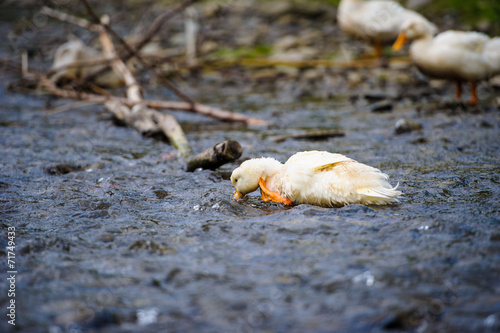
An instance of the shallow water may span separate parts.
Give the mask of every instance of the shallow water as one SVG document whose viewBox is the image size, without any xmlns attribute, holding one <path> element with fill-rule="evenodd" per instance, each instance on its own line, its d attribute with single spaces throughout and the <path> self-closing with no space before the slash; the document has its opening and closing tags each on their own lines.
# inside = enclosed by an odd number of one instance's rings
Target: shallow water
<svg viewBox="0 0 500 333">
<path fill-rule="evenodd" d="M 405 194 L 398 204 L 381 207 L 356 205 L 330 209 L 304 205 L 289 207 L 261 201 L 257 192 L 235 203 L 229 176 L 239 161 L 212 171 L 184 172 L 184 164 L 173 147 L 114 124 L 102 106 L 89 106 L 49 115 L 47 111 L 70 102 L 43 96 L 8 93 L 0 86 L 0 204 L 1 238 L 0 331 L 39 332 L 496 332 L 500 331 L 500 115 L 498 107 L 498 87 L 480 86 L 481 107 L 472 109 L 449 102 L 453 94 L 452 84 L 433 88 L 410 67 L 401 65 L 372 69 L 317 69 L 316 79 L 306 79 L 305 73 L 287 76 L 273 72 L 269 81 L 246 79 L 252 75 L 239 68 L 175 80 L 181 89 L 197 100 L 274 122 L 268 129 L 221 122 L 193 114 L 175 113 L 196 152 L 227 139 L 235 139 L 244 147 L 243 159 L 269 155 L 283 161 L 299 150 L 324 150 L 340 153 L 382 170 Z M 272 43 L 287 34 L 298 34 L 311 27 L 324 34 L 312 44 L 330 55 L 339 52 L 337 43 L 353 43 L 339 32 L 331 18 L 290 21 L 237 12 L 219 18 L 229 41 L 236 35 L 225 25 L 239 27 L 242 14 L 250 26 L 274 24 L 261 43 Z M 26 38 L 15 24 L 23 17 L 32 18 L 37 9 L 4 11 L 0 31 L 21 33 L 16 45 L 0 44 L 0 56 L 10 56 L 11 46 L 30 50 L 30 68 L 48 67 L 52 48 L 72 33 L 86 35 L 77 28 L 51 23 Z M 9 325 L 5 316 L 10 285 L 6 284 L 8 227 L 15 226 L 16 296 L 16 326 Z M 275 137 L 319 130 L 344 131 L 345 136 L 319 141 L 291 140 L 275 143 Z M 417 121 L 424 128 L 397 136 L 393 128 L 400 118 Z M 369 89 L 394 108 L 388 112 L 370 112 Z M 166 90 L 146 87 L 148 98 L 173 98 Z M 164 34 L 164 39 L 184 27 L 179 19 Z M 249 34 L 248 29 L 239 29 L 240 36 Z M 134 25 L 126 21 L 126 32 Z"/>
<path fill-rule="evenodd" d="M 231 200 L 233 189 L 228 176 L 237 163 L 229 164 L 215 171 L 183 172 L 183 164 L 171 146 L 141 136 L 130 129 L 113 125 L 101 106 L 91 106 L 48 116 L 45 110 L 66 102 L 1 92 L 1 197 L 4 243 L 7 226 L 16 226 L 17 292 L 17 330 L 67 332 L 72 330 L 108 332 L 145 331 L 269 332 L 338 331 L 497 331 L 500 327 L 500 228 L 499 199 L 500 113 L 496 110 L 477 112 L 437 110 L 423 113 L 408 103 L 397 103 L 394 112 L 373 113 L 341 96 L 324 102 L 282 101 L 276 93 L 255 93 L 234 98 L 234 90 L 220 90 L 213 103 L 227 102 L 234 110 L 273 121 L 278 125 L 265 129 L 222 123 L 192 115 L 178 114 L 195 149 L 199 151 L 225 139 L 236 139 L 244 148 L 244 157 L 272 156 L 284 161 L 296 151 L 317 149 L 338 152 L 385 171 L 405 194 L 399 204 L 383 207 L 348 206 L 336 210 L 303 205 L 286 208 L 278 204 L 261 202 L 257 192 L 238 203 Z M 288 140 L 278 144 L 272 140 L 276 135 L 300 133 L 316 128 L 342 130 L 347 135 L 322 141 Z M 423 124 L 423 130 L 395 136 L 394 125 L 399 118 L 413 119 Z M 5 304 L 6 286 L 2 285 L 2 308 Z M 13 328 L 2 319 L 2 331 Z"/>
</svg>

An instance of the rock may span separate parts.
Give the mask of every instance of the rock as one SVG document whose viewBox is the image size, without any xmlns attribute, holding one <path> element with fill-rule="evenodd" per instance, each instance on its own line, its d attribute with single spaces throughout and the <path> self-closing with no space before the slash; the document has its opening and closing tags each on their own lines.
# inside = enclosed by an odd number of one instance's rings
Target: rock
<svg viewBox="0 0 500 333">
<path fill-rule="evenodd" d="M 417 130 L 421 130 L 423 127 L 421 123 L 416 122 L 412 120 L 404 119 L 400 119 L 396 122 L 395 127 L 395 134 L 399 134 L 408 133 Z"/>
<path fill-rule="evenodd" d="M 352 88 L 357 86 L 363 82 L 364 80 L 362 75 L 356 71 L 349 71 L 347 77 L 348 82 L 350 87 Z"/>
<path fill-rule="evenodd" d="M 115 237 L 109 233 L 104 233 L 100 235 L 99 234 L 98 238 L 100 241 L 105 242 L 111 242 L 113 241 Z"/>
<path fill-rule="evenodd" d="M 297 36 L 291 35 L 286 35 L 286 36 L 279 38 L 275 44 L 274 45 L 275 51 L 276 49 L 279 53 L 281 51 L 285 51 L 297 46 L 301 45 L 301 41 Z"/>
<path fill-rule="evenodd" d="M 204 54 L 209 53 L 215 51 L 219 48 L 219 44 L 218 43 L 214 41 L 209 40 L 204 42 L 203 43 L 200 48 L 200 53 Z"/>
<path fill-rule="evenodd" d="M 388 112 L 392 111 L 394 106 L 392 102 L 388 100 L 383 100 L 372 104 L 368 106 L 368 108 L 371 112 L 375 112 L 379 113 Z"/>
<path fill-rule="evenodd" d="M 319 79 L 324 75 L 321 73 L 316 69 L 307 69 L 309 70 L 305 70 L 302 74 L 302 78 L 305 80 L 313 81 L 314 80 Z"/>
<path fill-rule="evenodd" d="M 393 100 L 398 98 L 399 96 L 395 90 L 390 91 L 374 90 L 368 90 L 363 93 L 363 95 L 367 100 L 372 101 L 378 101 L 382 100 L 391 99 Z"/>
<path fill-rule="evenodd" d="M 56 164 L 51 164 L 47 166 L 44 167 L 44 171 L 49 174 L 52 175 L 60 175 L 67 174 L 73 172 L 85 170 L 86 166 L 77 164 L 59 163 Z"/>
<path fill-rule="evenodd" d="M 489 81 L 492 86 L 495 87 L 500 87 L 500 75 L 495 75 L 497 76 L 492 77 Z"/>
<path fill-rule="evenodd" d="M 446 80 L 443 80 L 433 79 L 429 81 L 429 86 L 436 89 L 444 88 L 448 86 L 449 84 L 450 83 Z"/>
<path fill-rule="evenodd" d="M 420 137 L 416 139 L 411 141 L 410 143 L 413 144 L 417 145 L 418 144 L 425 144 L 429 142 L 428 139 L 427 139 L 423 137 Z"/>
</svg>

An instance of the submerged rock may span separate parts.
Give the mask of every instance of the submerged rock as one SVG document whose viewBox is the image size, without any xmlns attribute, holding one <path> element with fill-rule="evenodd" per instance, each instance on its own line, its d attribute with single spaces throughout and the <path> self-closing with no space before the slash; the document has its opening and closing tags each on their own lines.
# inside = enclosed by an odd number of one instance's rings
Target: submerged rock
<svg viewBox="0 0 500 333">
<path fill-rule="evenodd" d="M 408 133 L 414 131 L 420 130 L 423 128 L 422 124 L 412 120 L 404 119 L 400 119 L 396 122 L 395 127 L 395 134 L 399 134 Z"/>
<path fill-rule="evenodd" d="M 372 112 L 376 112 L 380 113 L 384 112 L 388 112 L 392 111 L 394 106 L 392 101 L 387 100 L 383 100 L 372 104 L 368 106 L 368 109 Z"/>
</svg>

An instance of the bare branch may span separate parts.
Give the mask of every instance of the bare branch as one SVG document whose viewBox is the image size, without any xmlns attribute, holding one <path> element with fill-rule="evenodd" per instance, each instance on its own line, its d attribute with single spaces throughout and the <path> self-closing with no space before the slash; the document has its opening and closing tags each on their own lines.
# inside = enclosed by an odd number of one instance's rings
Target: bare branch
<svg viewBox="0 0 500 333">
<path fill-rule="evenodd" d="M 54 83 L 47 79 L 47 77 L 42 76 L 40 79 L 40 84 L 52 94 L 60 97 L 81 100 L 85 100 L 101 104 L 111 101 L 119 102 L 127 106 L 132 107 L 135 105 L 143 105 L 155 109 L 161 109 L 175 111 L 193 112 L 217 119 L 230 122 L 240 122 L 248 125 L 263 126 L 270 125 L 267 121 L 261 119 L 245 116 L 245 115 L 224 110 L 198 103 L 193 105 L 185 102 L 175 101 L 151 100 L 143 100 L 140 102 L 134 102 L 124 97 L 120 97 L 111 95 L 106 96 L 58 88 Z"/>
<path fill-rule="evenodd" d="M 68 14 L 51 8 L 46 6 L 43 6 L 40 11 L 41 13 L 46 15 L 57 19 L 61 21 L 71 23 L 92 31 L 99 32 L 101 28 L 100 24 L 95 24 L 85 19 L 79 18 L 73 15 Z"/>
<path fill-rule="evenodd" d="M 143 59 L 138 52 L 140 48 L 134 47 L 135 48 L 130 47 L 126 41 L 113 29 L 106 23 L 101 22 L 102 26 L 120 42 L 128 53 L 123 58 L 125 62 L 129 57 L 135 56 L 144 67 L 146 68 L 170 90 L 176 94 L 180 98 L 189 103 L 194 104 L 195 102 L 189 97 L 172 84 L 169 80 L 162 76 L 158 74 L 154 68 L 145 61 Z M 80 0 L 85 6 L 90 15 L 97 21 L 101 20 L 94 11 L 90 5 L 87 0 Z M 190 0 L 192 1 L 186 1 L 180 6 L 177 8 L 182 8 L 183 5 L 187 6 L 197 1 Z M 158 28 L 161 27 L 161 23 L 164 21 L 160 21 Z M 91 74 L 92 77 L 95 77 L 94 74 Z"/>
</svg>

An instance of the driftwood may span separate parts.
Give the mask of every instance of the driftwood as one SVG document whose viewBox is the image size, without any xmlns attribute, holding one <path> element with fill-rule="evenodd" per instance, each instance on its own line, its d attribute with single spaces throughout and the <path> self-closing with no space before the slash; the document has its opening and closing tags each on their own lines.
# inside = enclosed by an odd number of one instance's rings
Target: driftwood
<svg viewBox="0 0 500 333">
<path fill-rule="evenodd" d="M 95 23 L 46 7 L 42 8 L 43 13 L 67 22 L 75 24 L 99 33 L 99 39 L 103 48 L 104 58 L 103 63 L 111 66 L 116 75 L 123 79 L 127 88 L 126 98 L 113 96 L 106 92 L 102 95 L 94 94 L 59 88 L 47 75 L 38 75 L 40 85 L 51 93 L 57 96 L 104 104 L 107 110 L 120 120 L 144 135 L 163 133 L 178 151 L 181 156 L 187 159 L 188 170 L 192 171 L 198 168 L 214 169 L 241 156 L 242 149 L 238 142 L 230 140 L 216 145 L 195 156 L 187 138 L 177 120 L 171 115 L 161 113 L 153 108 L 189 111 L 203 114 L 228 121 L 237 121 L 254 125 L 267 125 L 265 121 L 248 117 L 201 104 L 195 102 L 174 88 L 174 92 L 186 102 L 160 101 L 145 101 L 142 96 L 140 87 L 132 73 L 118 54 L 108 33 L 118 39 L 128 52 L 127 57 L 134 56 L 148 68 L 152 68 L 137 54 L 140 47 L 145 44 L 145 40 L 150 39 L 154 33 L 150 31 L 146 37 L 134 48 L 130 47 L 109 25 L 109 17 L 105 16 L 99 19 L 86 0 L 81 0 L 86 7 L 90 15 L 100 23 Z M 155 25 L 155 32 L 160 28 L 161 22 L 157 21 Z M 185 1 L 180 8 L 195 1 Z M 169 15 L 163 15 L 163 20 Z M 90 65 L 96 64 L 90 61 Z"/>
<path fill-rule="evenodd" d="M 215 169 L 226 163 L 233 161 L 239 158 L 242 154 L 242 148 L 240 144 L 236 141 L 232 140 L 228 140 L 217 144 L 211 148 L 205 150 L 199 154 L 191 158 L 187 162 L 187 171 L 193 171 L 199 168 L 210 169 Z"/>
<path fill-rule="evenodd" d="M 108 94 L 106 95 L 101 95 L 66 89 L 62 89 L 58 87 L 45 76 L 39 76 L 40 85 L 50 93 L 59 97 L 66 98 L 89 101 L 98 104 L 103 104 L 109 101 L 119 102 L 129 107 L 137 105 L 143 105 L 155 109 L 161 109 L 165 110 L 189 112 L 201 114 L 213 118 L 225 121 L 242 123 L 247 125 L 262 126 L 266 126 L 270 123 L 261 119 L 245 116 L 245 115 L 197 103 L 193 105 L 185 102 L 175 101 L 151 100 L 143 100 L 139 102 L 132 101 L 125 97 L 121 97 Z"/>
<path fill-rule="evenodd" d="M 375 68 L 380 67 L 380 59 L 363 59 L 347 61 L 343 61 L 322 59 L 302 60 L 298 61 L 290 60 L 270 59 L 264 58 L 239 58 L 241 59 L 229 60 L 221 60 L 208 62 L 204 64 L 198 64 L 210 68 L 222 68 L 235 66 L 256 67 L 267 67 L 282 66 L 300 68 L 322 67 L 329 68 L 340 68 L 344 69 L 357 68 Z M 388 60 L 388 64 L 411 64 L 411 59 L 408 57 L 400 57 L 398 58 L 393 58 Z"/>
<path fill-rule="evenodd" d="M 274 136 L 273 141 L 277 143 L 285 141 L 289 139 L 306 140 L 315 141 L 320 140 L 324 140 L 328 138 L 337 137 L 341 137 L 345 136 L 345 133 L 338 131 L 319 131 L 321 132 L 316 132 L 306 133 L 291 135 L 286 135 L 275 137 Z"/>
<path fill-rule="evenodd" d="M 116 38 L 131 56 L 135 56 L 135 57 L 140 63 L 143 66 L 147 69 L 162 83 L 170 90 L 176 94 L 180 98 L 189 103 L 194 104 L 193 100 L 181 91 L 174 86 L 169 80 L 162 76 L 158 74 L 155 68 L 154 68 L 145 61 L 139 53 L 140 48 L 135 49 L 128 45 L 128 44 L 115 30 L 110 27 L 109 22 L 102 22 L 101 20 L 101 24 L 105 30 Z M 90 5 L 87 0 L 80 0 L 85 6 L 88 12 L 95 20 L 100 21 L 100 18 L 98 16 L 94 11 Z M 190 3 L 194 3 L 196 1 L 185 1 L 186 4 Z"/>
<path fill-rule="evenodd" d="M 147 107 L 139 105 L 135 105 L 131 110 L 125 105 L 109 102 L 105 104 L 108 109 L 116 115 L 116 108 L 122 113 L 124 121 L 142 133 L 161 130 L 183 157 L 188 157 L 194 153 L 185 134 L 176 119 L 170 115 L 165 115 Z M 113 69 L 116 73 L 122 76 L 127 86 L 127 96 L 129 100 L 136 103 L 142 101 L 142 97 L 139 84 L 128 68 L 121 59 L 116 57 L 116 52 L 113 44 L 104 27 L 100 32 L 100 40 L 104 50 L 105 55 L 110 58 L 115 58 L 112 63 Z M 108 17 L 106 15 L 102 20 L 103 26 L 107 25 Z"/>
<path fill-rule="evenodd" d="M 130 49 L 125 52 L 120 52 L 120 58 L 124 61 L 126 61 L 135 55 L 136 55 L 139 50 L 151 40 L 154 36 L 161 28 L 164 22 L 170 18 L 182 12 L 189 6 L 193 4 L 199 0 L 186 0 L 170 11 L 166 11 L 157 17 L 150 26 L 148 30 L 144 33 L 141 39 L 135 43 Z M 89 80 L 101 74 L 108 69 L 107 67 L 103 69 L 92 74 L 84 79 Z"/>
<path fill-rule="evenodd" d="M 201 104 L 194 101 L 181 92 L 177 94 L 187 102 L 163 101 L 156 100 L 150 101 L 141 101 L 140 104 L 155 109 L 160 109 L 184 111 L 198 113 L 225 121 L 240 122 L 250 125 L 263 126 L 270 125 L 267 121 L 246 116 L 214 107 Z M 52 93 L 60 97 L 86 100 L 98 103 L 104 103 L 112 99 L 128 106 L 133 107 L 137 101 L 116 97 L 95 95 L 66 90 L 58 88 L 54 85 L 46 84 L 49 82 L 41 82 Z M 138 50 L 147 43 L 159 29 L 164 20 L 176 14 L 190 4 L 197 1 L 186 1 L 177 8 L 160 16 L 152 25 L 143 38 L 130 50 L 131 54 L 127 54 L 123 59 L 115 55 L 105 57 L 109 64 L 119 58 L 124 61 L 137 54 Z M 57 19 L 74 24 L 93 31 L 100 32 L 104 29 L 113 31 L 105 21 L 103 25 L 93 23 L 81 18 L 46 7 L 43 7 L 41 12 Z M 86 6 L 89 4 L 84 1 Z M 90 62 L 91 66 L 95 63 Z"/>
</svg>

